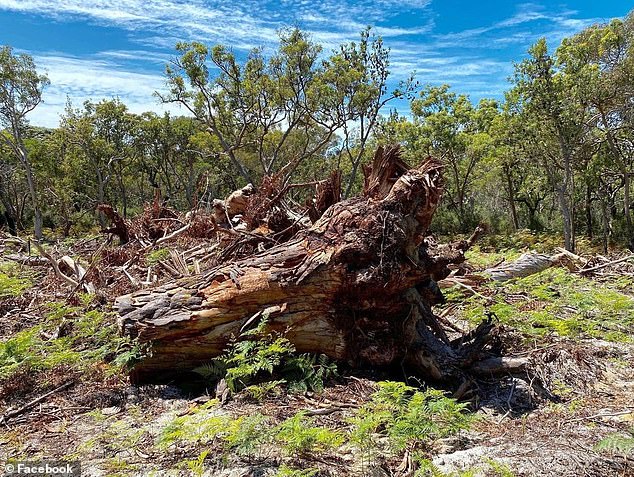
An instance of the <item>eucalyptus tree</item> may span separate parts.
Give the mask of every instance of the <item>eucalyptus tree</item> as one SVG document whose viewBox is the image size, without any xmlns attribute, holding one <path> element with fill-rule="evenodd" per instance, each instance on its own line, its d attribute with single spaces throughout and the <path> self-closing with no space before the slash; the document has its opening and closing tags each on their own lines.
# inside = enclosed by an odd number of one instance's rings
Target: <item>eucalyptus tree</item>
<svg viewBox="0 0 634 477">
<path fill-rule="evenodd" d="M 586 131 L 585 126 L 585 117 L 587 112 L 570 77 L 557 68 L 556 58 L 549 53 L 545 39 L 542 38 L 529 49 L 529 58 L 516 65 L 514 79 L 514 91 L 517 102 L 527 115 L 534 118 L 533 123 L 540 129 L 537 133 L 539 142 L 543 147 L 543 164 L 556 193 L 562 220 L 565 246 L 567 250 L 574 250 L 575 244 L 574 213 L 573 198 L 575 187 L 575 155 Z"/>
<path fill-rule="evenodd" d="M 205 171 L 212 169 L 211 159 L 217 155 L 205 145 L 201 145 L 198 139 L 200 128 L 192 117 L 172 117 L 167 113 L 162 116 L 149 112 L 141 114 L 134 140 L 134 146 L 139 170 L 142 174 L 139 190 L 141 197 L 145 196 L 143 191 L 145 182 L 157 189 L 177 207 L 186 208 L 194 207 L 196 187 Z"/>
<path fill-rule="evenodd" d="M 69 105 L 61 119 L 60 130 L 65 146 L 66 159 L 72 161 L 77 174 L 82 175 L 81 186 L 84 190 L 84 196 L 90 199 L 93 208 L 99 203 L 114 201 L 121 205 L 125 217 L 129 203 L 128 185 L 132 154 L 132 144 L 138 118 L 127 111 L 127 106 L 117 99 L 99 101 L 98 104 L 87 100 L 81 109 L 75 109 Z M 116 195 L 110 192 L 113 182 L 117 190 Z M 100 224 L 105 226 L 103 218 L 100 214 Z"/>
<path fill-rule="evenodd" d="M 459 230 L 464 231 L 470 228 L 478 219 L 475 207 L 474 181 L 479 172 L 478 164 L 490 153 L 493 143 L 488 131 L 491 123 L 499 113 L 497 102 L 490 100 L 483 100 L 475 107 L 466 95 L 452 93 L 448 85 L 426 87 L 420 94 L 420 98 L 413 100 L 411 105 L 414 122 L 418 127 L 420 153 L 437 157 L 445 163 L 445 176 L 447 181 L 445 200 L 455 215 L 455 222 Z"/>
<path fill-rule="evenodd" d="M 43 89 L 49 84 L 48 78 L 38 73 L 34 62 L 31 56 L 24 54 L 15 55 L 11 47 L 3 45 L 0 49 L 0 123 L 5 129 L 0 132 L 0 138 L 10 149 L 24 169 L 34 214 L 34 234 L 37 240 L 42 239 L 42 215 L 35 175 L 28 151 L 24 141 L 25 129 L 28 124 L 26 116 L 38 106 L 42 100 Z"/>
<path fill-rule="evenodd" d="M 625 235 L 628 239 L 630 247 L 634 247 L 634 230 L 631 213 L 631 178 L 634 173 L 634 137 L 631 111 L 634 98 L 634 88 L 631 83 L 634 78 L 634 14 L 630 14 L 625 20 L 616 19 L 606 24 L 594 25 L 571 37 L 564 39 L 557 51 L 558 61 L 563 72 L 569 77 L 580 97 L 588 109 L 587 126 L 604 146 L 611 163 L 620 176 L 623 190 L 623 213 L 625 224 Z"/>
<path fill-rule="evenodd" d="M 370 131 L 374 126 L 385 87 L 387 53 L 379 39 L 371 41 L 366 30 L 359 45 L 344 45 L 339 52 L 322 59 L 322 48 L 311 41 L 307 34 L 297 29 L 280 31 L 278 49 L 267 59 L 259 49 L 253 50 L 242 63 L 231 50 L 221 45 L 210 48 L 200 43 L 180 43 L 175 47 L 181 55 L 165 68 L 169 91 L 158 94 L 162 101 L 180 104 L 202 123 L 210 134 L 217 140 L 222 152 L 245 181 L 252 181 L 259 174 L 273 174 L 289 163 L 284 172 L 287 178 L 307 159 L 324 153 L 335 141 L 337 132 L 363 117 L 363 137 L 359 139 L 363 149 Z M 358 163 L 358 155 L 352 154 L 353 160 Z"/>
<path fill-rule="evenodd" d="M 343 122 L 341 130 L 342 139 L 339 155 L 345 159 L 350 169 L 345 187 L 344 196 L 349 196 L 356 181 L 359 167 L 367 152 L 368 144 L 377 127 L 381 111 L 392 101 L 399 98 L 413 99 L 418 84 L 412 75 L 400 82 L 396 88 L 390 91 L 387 82 L 389 76 L 390 52 L 389 48 L 385 47 L 382 38 L 374 35 L 370 27 L 362 31 L 359 42 L 352 42 L 340 45 L 339 50 L 327 60 L 327 77 L 330 82 L 337 84 L 339 89 L 344 92 L 345 97 L 341 104 L 345 109 L 342 115 L 354 119 Z"/>
</svg>

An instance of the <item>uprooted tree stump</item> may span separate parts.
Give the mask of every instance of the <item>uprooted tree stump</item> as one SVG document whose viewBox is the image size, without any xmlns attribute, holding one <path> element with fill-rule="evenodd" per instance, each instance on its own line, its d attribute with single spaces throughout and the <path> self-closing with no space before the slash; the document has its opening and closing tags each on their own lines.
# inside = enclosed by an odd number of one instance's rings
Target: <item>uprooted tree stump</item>
<svg viewBox="0 0 634 477">
<path fill-rule="evenodd" d="M 182 279 L 151 290 L 144 290 L 117 298 L 121 332 L 151 346 L 151 353 L 134 368 L 139 379 L 153 379 L 191 369 L 222 353 L 230 339 L 252 324 L 262 312 L 266 311 L 268 329 L 284 332 L 299 352 L 321 353 L 352 366 L 403 366 L 422 377 L 439 380 L 458 379 L 468 372 L 494 372 L 509 364 L 484 351 L 493 325 L 489 318 L 469 334 L 449 340 L 440 319 L 433 314 L 431 307 L 443 299 L 435 282 L 449 275 L 448 264 L 461 262 L 473 239 L 438 246 L 427 234 L 432 217 L 439 203 L 443 188 L 440 164 L 429 157 L 419 168 L 411 168 L 400 159 L 398 146 L 385 151 L 380 147 L 371 166 L 366 168 L 363 196 L 335 203 L 310 227 L 297 233 L 287 241 L 255 255 L 217 266 L 199 275 Z"/>
</svg>

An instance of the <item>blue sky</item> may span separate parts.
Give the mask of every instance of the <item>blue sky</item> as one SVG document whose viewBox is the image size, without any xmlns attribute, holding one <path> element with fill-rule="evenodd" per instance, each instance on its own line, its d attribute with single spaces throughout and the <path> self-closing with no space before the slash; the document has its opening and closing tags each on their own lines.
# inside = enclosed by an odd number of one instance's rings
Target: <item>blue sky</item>
<svg viewBox="0 0 634 477">
<path fill-rule="evenodd" d="M 394 83 L 414 71 L 421 84 L 451 84 L 456 91 L 469 94 L 473 100 L 488 97 L 501 98 L 513 69 L 513 62 L 523 58 L 528 47 L 541 36 L 546 36 L 551 46 L 557 46 L 562 39 L 594 23 L 625 16 L 634 5 L 622 0 L 582 1 L 529 3 L 499 0 L 484 2 L 448 0 L 283 0 L 276 1 L 232 0 L 0 0 L 0 44 L 10 44 L 16 51 L 32 54 L 39 68 L 47 73 L 51 81 L 41 105 L 32 113 L 31 122 L 37 125 L 56 126 L 68 95 L 77 107 L 85 100 L 118 97 L 135 112 L 164 110 L 151 94 L 164 86 L 163 67 L 174 54 L 173 46 L 179 40 L 197 40 L 212 44 L 220 43 L 231 46 L 239 56 L 254 47 L 275 48 L 277 29 L 286 26 L 298 26 L 310 32 L 314 40 L 330 51 L 342 42 L 355 40 L 365 25 L 373 25 L 391 51 L 391 78 Z"/>
</svg>

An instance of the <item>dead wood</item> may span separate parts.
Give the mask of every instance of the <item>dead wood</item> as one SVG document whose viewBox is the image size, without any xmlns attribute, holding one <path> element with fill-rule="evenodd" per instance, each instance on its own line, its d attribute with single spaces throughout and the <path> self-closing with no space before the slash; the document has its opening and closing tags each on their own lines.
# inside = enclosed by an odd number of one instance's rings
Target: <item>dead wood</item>
<svg viewBox="0 0 634 477">
<path fill-rule="evenodd" d="M 472 242 L 468 240 L 449 244 L 439 244 L 427 236 L 430 223 L 442 195 L 441 164 L 429 158 L 416 168 L 410 168 L 400 157 L 398 147 L 379 148 L 371 165 L 365 168 L 364 196 L 333 203 L 311 227 L 299 230 L 288 241 L 238 260 L 221 263 L 200 275 L 183 278 L 156 288 L 119 297 L 116 301 L 122 332 L 150 345 L 151 353 L 136 366 L 136 377 L 152 379 L 190 369 L 221 353 L 232 336 L 238 336 L 250 319 L 268 308 L 267 330 L 284 332 L 300 352 L 322 353 L 353 366 L 405 366 L 421 376 L 441 380 L 456 379 L 480 359 L 493 323 L 489 318 L 475 331 L 459 340 L 450 340 L 430 308 L 443 300 L 436 281 L 450 275 L 448 265 L 464 261 L 464 253 Z M 260 196 L 259 202 L 244 212 L 252 226 L 266 219 L 271 226 L 269 212 L 279 207 L 283 188 L 271 179 L 250 200 Z M 337 198 L 336 192 L 330 194 L 330 201 Z"/>
<path fill-rule="evenodd" d="M 58 263 L 44 248 L 44 247 L 37 242 L 32 242 L 42 257 L 48 260 L 53 269 L 56 276 L 66 283 L 74 287 L 78 287 L 79 282 L 62 272 Z"/>
<path fill-rule="evenodd" d="M 96 209 L 100 211 L 111 221 L 112 226 L 101 231 L 104 233 L 116 235 L 119 239 L 121 245 L 128 243 L 130 240 L 129 228 L 126 222 L 112 206 L 108 204 L 99 204 Z"/>
<path fill-rule="evenodd" d="M 58 392 L 66 389 L 70 387 L 74 383 L 71 381 L 65 383 L 42 395 L 32 400 L 26 404 L 17 409 L 13 410 L 9 410 L 0 416 L 0 423 L 6 422 L 10 419 L 18 416 L 30 409 L 37 404 L 38 404 L 45 400 L 52 395 Z"/>
<path fill-rule="evenodd" d="M 33 256 L 18 254 L 10 254 L 2 256 L 4 258 L 23 265 L 36 266 L 46 266 L 50 263 L 46 258 L 38 256 Z"/>
<path fill-rule="evenodd" d="M 625 257 L 615 260 L 596 266 L 579 270 L 578 273 L 583 274 L 587 274 L 593 272 L 621 263 L 634 259 L 634 253 Z"/>
</svg>

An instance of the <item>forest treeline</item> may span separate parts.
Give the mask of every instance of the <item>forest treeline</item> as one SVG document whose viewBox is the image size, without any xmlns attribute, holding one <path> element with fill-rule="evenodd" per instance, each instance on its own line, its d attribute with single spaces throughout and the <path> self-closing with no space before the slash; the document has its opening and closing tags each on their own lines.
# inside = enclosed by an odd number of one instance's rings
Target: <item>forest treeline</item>
<svg viewBox="0 0 634 477">
<path fill-rule="evenodd" d="M 183 211 L 211 206 L 211 201 L 251 182 L 257 185 L 264 175 L 279 174 L 285 182 L 306 183 L 325 178 L 336 167 L 343 171 L 343 196 L 349 196 L 361 188 L 362 165 L 369 161 L 377 144 L 400 142 L 413 163 L 431 154 L 445 163 L 446 193 L 433 227 L 439 233 L 464 233 L 483 221 L 502 234 L 523 228 L 563 233 L 566 249 L 575 250 L 575 238 L 583 234 L 601 243 L 634 247 L 631 186 L 634 163 L 634 12 L 625 18 L 594 25 L 565 40 L 553 51 L 542 38 L 530 48 L 524 60 L 517 62 L 503 101 L 484 99 L 476 104 L 447 85 L 421 87 L 414 76 L 400 83 L 396 89 L 389 88 L 390 49 L 367 28 L 358 40 L 327 54 L 306 33 L 296 29 L 280 31 L 278 48 L 269 55 L 257 49 L 241 60 L 226 46 L 208 47 L 199 42 L 177 44 L 177 57 L 166 66 L 166 88 L 156 93 L 159 102 L 180 104 L 185 115 L 132 114 L 118 98 L 76 105 L 68 104 L 57 128 L 49 129 L 30 126 L 48 82 L 28 55 L 15 54 L 10 46 L 0 48 L 0 207 L 2 226 L 10 231 L 65 236 L 106 225 L 95 206 L 109 202 L 126 218 L 141 212 L 144 205 L 158 197 L 167 205 Z M 411 113 L 403 116 L 389 110 L 396 100 L 410 102 Z M 311 190 L 293 189 L 300 204 Z"/>
</svg>

